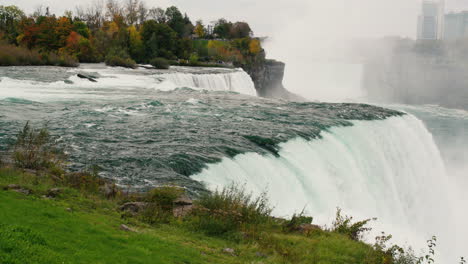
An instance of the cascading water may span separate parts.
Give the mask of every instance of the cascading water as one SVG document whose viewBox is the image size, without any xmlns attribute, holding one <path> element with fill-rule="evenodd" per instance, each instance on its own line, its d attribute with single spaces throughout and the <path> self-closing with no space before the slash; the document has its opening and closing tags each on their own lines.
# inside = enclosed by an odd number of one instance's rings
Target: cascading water
<svg viewBox="0 0 468 264">
<path fill-rule="evenodd" d="M 281 145 L 279 157 L 249 153 L 211 165 L 203 171 L 192 178 L 206 183 L 209 188 L 214 189 L 234 183 L 245 184 L 245 188 L 257 195 L 266 191 L 275 209 L 275 215 L 287 216 L 300 211 L 305 207 L 307 212 L 314 216 L 314 222 L 321 224 L 328 224 L 332 221 L 335 207 L 340 207 L 357 218 L 378 217 L 378 221 L 374 226 L 375 231 L 383 231 L 393 234 L 397 243 L 411 245 L 418 249 L 424 247 L 424 242 L 433 235 L 438 235 L 442 259 L 464 255 L 463 247 L 467 242 L 467 229 L 461 225 L 460 219 L 451 208 L 455 203 L 450 196 L 449 186 L 443 162 L 431 135 L 421 121 L 410 115 L 402 117 L 393 117 L 383 121 L 355 121 L 353 127 L 335 127 L 321 134 L 322 138 L 318 140 L 306 141 L 302 139 L 295 139 Z"/>
<path fill-rule="evenodd" d="M 181 67 L 173 67 L 168 71 L 140 69 L 113 68 L 102 65 L 91 65 L 84 64 L 80 69 L 60 69 L 49 67 L 50 72 L 42 76 L 37 67 L 23 67 L 19 68 L 9 67 L 0 71 L 0 99 L 10 97 L 21 98 L 36 101 L 70 99 L 82 98 L 86 99 L 89 95 L 108 98 L 116 95 L 114 89 L 118 89 L 126 94 L 129 90 L 142 89 L 151 89 L 165 91 L 169 91 L 179 88 L 189 88 L 197 90 L 220 91 L 229 91 L 247 95 L 256 96 L 256 90 L 253 82 L 248 74 L 241 69 L 188 69 Z M 97 77 L 97 82 L 92 82 L 78 77 L 76 73 L 84 73 Z M 101 90 L 98 95 L 94 94 L 95 89 Z M 28 76 L 35 76 L 29 80 Z"/>
<path fill-rule="evenodd" d="M 202 88 L 207 90 L 216 91 L 230 91 L 255 96 L 256 92 L 254 85 L 250 77 L 246 72 L 242 71 L 236 71 L 238 72 L 215 74 L 194 74 L 178 73 L 164 74 L 163 77 L 166 81 L 170 82 L 176 87 Z"/>
</svg>

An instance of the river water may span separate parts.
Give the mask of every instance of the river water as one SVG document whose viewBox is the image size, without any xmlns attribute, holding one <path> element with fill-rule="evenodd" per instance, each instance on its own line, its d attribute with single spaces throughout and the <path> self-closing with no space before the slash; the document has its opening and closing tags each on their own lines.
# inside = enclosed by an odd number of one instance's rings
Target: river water
<svg viewBox="0 0 468 264">
<path fill-rule="evenodd" d="M 385 105 L 395 110 L 360 104 L 299 103 L 258 98 L 250 77 L 240 69 L 196 69 L 175 67 L 168 71 L 140 69 L 133 70 L 86 64 L 76 69 L 49 67 L 0 67 L 0 149 L 6 150 L 19 129 L 29 120 L 36 126 L 47 125 L 65 146 L 71 161 L 70 169 L 80 169 L 93 165 L 101 166 L 101 176 L 116 180 L 120 185 L 144 189 L 163 184 L 174 183 L 187 187 L 192 194 L 225 186 L 233 182 L 244 184 L 246 189 L 258 194 L 266 190 L 278 216 L 288 216 L 305 208 L 317 224 L 330 224 L 337 205 L 356 218 L 379 217 L 373 229 L 393 233 L 397 243 L 412 245 L 419 250 L 432 235 L 439 235 L 442 259 L 455 263 L 457 257 L 467 253 L 468 231 L 463 221 L 466 217 L 466 199 L 468 152 L 468 112 L 432 106 Z M 78 78 L 77 72 L 96 77 L 97 83 Z M 404 116 L 394 110 L 407 112 Z"/>
</svg>

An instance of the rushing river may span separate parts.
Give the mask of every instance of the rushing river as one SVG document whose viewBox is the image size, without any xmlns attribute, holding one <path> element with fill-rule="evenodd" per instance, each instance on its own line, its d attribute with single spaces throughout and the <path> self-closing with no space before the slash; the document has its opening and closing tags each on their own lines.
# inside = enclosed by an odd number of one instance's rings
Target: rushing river
<svg viewBox="0 0 468 264">
<path fill-rule="evenodd" d="M 299 103 L 258 98 L 252 81 L 246 73 L 237 69 L 206 69 L 174 68 L 169 71 L 111 68 L 100 65 L 84 65 L 76 69 L 49 67 L 0 67 L 0 150 L 6 150 L 19 129 L 29 120 L 36 126 L 47 125 L 54 135 L 58 135 L 70 157 L 72 170 L 94 165 L 101 166 L 101 176 L 115 179 L 120 185 L 143 188 L 170 183 L 186 186 L 193 194 L 209 188 L 221 187 L 234 182 L 244 184 L 247 190 L 257 193 L 267 191 L 277 215 L 288 216 L 305 208 L 319 224 L 330 223 L 337 205 L 358 218 L 379 217 L 375 230 L 394 233 L 397 242 L 410 244 L 418 248 L 434 234 L 439 235 L 443 257 L 454 263 L 457 257 L 465 254 L 468 234 L 464 223 L 467 200 L 462 188 L 468 187 L 466 175 L 468 136 L 468 112 L 441 108 L 434 106 L 413 107 L 401 105 L 386 106 L 409 114 L 404 115 L 396 111 L 367 105 L 351 104 Z M 97 78 L 96 83 L 76 77 L 78 72 Z"/>
</svg>

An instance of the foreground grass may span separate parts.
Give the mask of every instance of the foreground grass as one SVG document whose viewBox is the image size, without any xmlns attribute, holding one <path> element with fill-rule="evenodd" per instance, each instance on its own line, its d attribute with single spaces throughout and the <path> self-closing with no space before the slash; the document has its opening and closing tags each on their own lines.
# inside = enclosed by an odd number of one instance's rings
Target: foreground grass
<svg viewBox="0 0 468 264">
<path fill-rule="evenodd" d="M 375 251 L 372 247 L 361 242 L 352 240 L 345 236 L 327 231 L 318 231 L 308 236 L 292 233 L 286 233 L 276 230 L 265 230 L 261 237 L 256 239 L 245 238 L 238 240 L 208 236 L 176 220 L 172 223 L 155 226 L 150 226 L 131 218 L 123 218 L 118 210 L 119 201 L 106 199 L 98 195 L 64 187 L 62 194 L 53 199 L 42 197 L 54 185 L 45 178 L 41 180 L 35 176 L 12 169 L 0 169 L 0 187 L 10 184 L 18 184 L 33 191 L 30 195 L 0 189 L 0 263 L 221 263 L 320 263 L 324 264 L 377 263 L 371 257 Z M 119 229 L 122 223 L 132 227 L 136 232 L 130 232 Z M 225 247 L 234 249 L 234 254 L 224 252 Z"/>
</svg>

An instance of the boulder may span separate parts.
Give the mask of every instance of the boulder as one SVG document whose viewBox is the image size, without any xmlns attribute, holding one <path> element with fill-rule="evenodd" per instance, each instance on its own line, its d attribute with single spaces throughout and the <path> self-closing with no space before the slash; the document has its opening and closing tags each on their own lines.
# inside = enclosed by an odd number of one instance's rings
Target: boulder
<svg viewBox="0 0 468 264">
<path fill-rule="evenodd" d="M 6 190 L 14 190 L 21 189 L 21 186 L 20 186 L 16 184 L 9 184 L 6 188 Z"/>
<path fill-rule="evenodd" d="M 231 248 L 224 248 L 222 251 L 223 253 L 228 254 L 234 256 L 236 256 L 235 250 Z"/>
<path fill-rule="evenodd" d="M 90 76 L 85 75 L 80 73 L 78 73 L 77 76 L 78 77 L 80 78 L 89 80 L 91 82 L 97 82 L 97 80 L 94 80 L 96 79 Z"/>
<path fill-rule="evenodd" d="M 193 201 L 185 194 L 183 194 L 174 201 L 174 205 L 173 212 L 174 217 L 181 218 L 179 217 L 184 217 L 190 213 L 193 209 Z"/>
<path fill-rule="evenodd" d="M 107 197 L 105 198 L 113 198 L 117 196 L 119 190 L 115 184 L 111 184 L 107 183 L 100 187 L 99 186 L 99 191 Z"/>
<path fill-rule="evenodd" d="M 53 188 L 49 190 L 48 189 L 46 197 L 49 198 L 55 198 L 60 194 L 61 194 L 63 190 L 60 188 Z"/>
<path fill-rule="evenodd" d="M 121 226 L 120 224 L 120 229 L 124 231 L 131 232 L 136 232 L 135 230 L 131 228 L 124 224 L 122 224 Z"/>
<path fill-rule="evenodd" d="M 141 212 L 148 207 L 149 204 L 145 202 L 130 202 L 123 204 L 119 209 L 122 211 L 128 212 L 132 214 L 137 214 Z"/>
<path fill-rule="evenodd" d="M 10 190 L 27 195 L 30 195 L 32 193 L 30 189 L 24 188 L 16 184 L 11 184 L 9 185 L 4 189 L 6 190 Z"/>
<path fill-rule="evenodd" d="M 320 226 L 311 224 L 301 224 L 297 229 L 297 231 L 303 234 L 308 234 L 312 232 L 317 230 L 322 231 L 322 228 Z"/>
<path fill-rule="evenodd" d="M 193 201 L 185 194 L 182 195 L 175 200 L 174 203 L 176 205 L 192 205 L 193 203 Z"/>
</svg>

